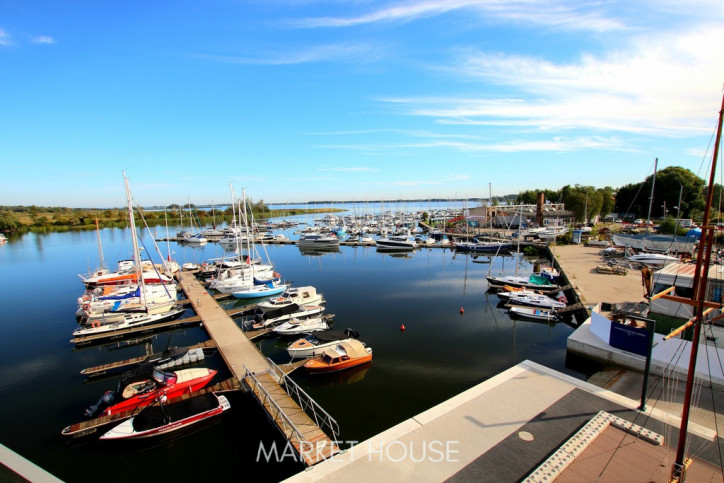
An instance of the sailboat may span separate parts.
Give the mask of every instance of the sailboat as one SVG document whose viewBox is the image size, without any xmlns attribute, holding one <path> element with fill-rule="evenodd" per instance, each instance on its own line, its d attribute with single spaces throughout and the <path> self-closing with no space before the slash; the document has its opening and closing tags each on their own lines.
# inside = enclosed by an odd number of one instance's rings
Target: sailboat
<svg viewBox="0 0 724 483">
<path fill-rule="evenodd" d="M 714 238 L 717 231 L 716 226 L 711 225 L 711 213 L 715 183 L 716 166 L 721 142 L 722 126 L 724 119 L 724 95 L 719 115 L 715 144 L 713 152 L 709 183 L 706 192 L 706 203 L 701 227 L 702 231 L 696 261 L 696 265 L 693 283 L 693 293 L 690 299 L 668 294 L 673 288 L 656 295 L 651 299 L 662 298 L 687 304 L 694 307 L 694 316 L 685 325 L 668 335 L 665 339 L 671 338 L 689 327 L 693 327 L 693 333 L 682 414 L 675 462 L 672 467 L 671 477 L 672 481 L 686 481 L 686 469 L 692 460 L 686 457 L 689 419 L 693 394 L 694 380 L 696 376 L 696 366 L 701 335 L 702 325 L 724 317 L 724 315 L 719 315 L 710 319 L 704 319 L 711 311 L 721 309 L 721 303 L 707 301 L 707 291 L 709 270 L 702 268 L 710 266 Z"/>
<path fill-rule="evenodd" d="M 183 242 L 190 245 L 200 246 L 204 245 L 209 241 L 199 232 L 184 238 Z M 194 214 L 193 213 L 194 208 L 191 207 L 190 198 L 189 201 L 189 206 L 191 209 L 189 216 L 191 230 L 193 231 L 195 229 L 193 219 Z"/>
<path fill-rule="evenodd" d="M 134 263 L 135 279 L 139 286 L 137 302 L 126 306 L 121 310 L 111 311 L 102 311 L 98 313 L 89 312 L 82 321 L 80 327 L 72 333 L 76 337 L 101 334 L 111 334 L 120 330 L 179 317 L 185 311 L 175 305 L 175 298 L 167 291 L 168 298 L 157 300 L 148 296 L 149 291 L 146 285 L 146 280 L 141 274 L 143 266 L 139 263 Z M 132 199 L 128 179 L 123 172 L 124 180 L 128 205 L 129 221 L 133 248 L 134 260 L 140 261 L 140 253 L 133 210 Z"/>
<path fill-rule="evenodd" d="M 249 264 L 249 273 L 245 273 L 246 279 L 251 278 L 252 284 L 245 283 L 243 287 L 232 289 L 231 294 L 236 298 L 248 299 L 279 295 L 291 286 L 290 284 L 281 282 L 281 276 L 277 273 L 273 271 L 270 277 L 268 268 L 266 268 L 257 275 L 256 264 Z M 246 228 L 247 246 L 249 256 L 256 251 L 252 236 L 249 231 L 249 227 L 254 225 L 253 211 L 250 216 L 251 222 L 250 224 L 246 212 L 246 203 L 245 201 L 243 214 Z M 273 267 L 267 253 L 264 247 L 268 263 L 265 267 Z M 263 248 L 263 241 L 259 240 Z M 243 196 L 245 198 L 245 192 Z"/>
</svg>

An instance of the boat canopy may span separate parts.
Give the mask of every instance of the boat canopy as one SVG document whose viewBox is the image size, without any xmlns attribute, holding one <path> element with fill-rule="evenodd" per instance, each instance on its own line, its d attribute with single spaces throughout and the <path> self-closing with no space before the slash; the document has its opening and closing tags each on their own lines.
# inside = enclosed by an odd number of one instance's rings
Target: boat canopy
<svg viewBox="0 0 724 483">
<path fill-rule="evenodd" d="M 356 358 L 363 357 L 369 355 L 365 348 L 360 341 L 354 340 L 349 340 L 351 341 L 341 342 L 339 344 L 347 353 L 350 358 Z"/>
</svg>

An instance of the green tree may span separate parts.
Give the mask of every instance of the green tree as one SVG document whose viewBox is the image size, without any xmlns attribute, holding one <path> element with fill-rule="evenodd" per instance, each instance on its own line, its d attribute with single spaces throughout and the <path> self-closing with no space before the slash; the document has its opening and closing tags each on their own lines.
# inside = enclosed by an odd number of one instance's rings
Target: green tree
<svg viewBox="0 0 724 483">
<path fill-rule="evenodd" d="M 568 185 L 561 188 L 561 196 L 566 209 L 573 212 L 575 220 L 579 222 L 584 222 L 595 218 L 601 211 L 603 203 L 603 193 L 592 186 L 584 186 L 576 185 L 572 187 Z"/>
<path fill-rule="evenodd" d="M 655 182 L 653 174 L 640 183 L 626 185 L 619 189 L 616 195 L 615 210 L 622 213 L 634 213 L 641 218 L 648 215 L 649 204 L 651 204 L 651 218 L 657 218 L 665 216 L 664 205 L 669 213 L 678 208 L 681 218 L 695 218 L 701 215 L 705 204 L 704 193 L 704 181 L 688 169 L 674 166 L 665 168 L 656 174 Z M 653 201 L 650 201 L 652 183 L 654 183 L 654 190 Z M 679 205 L 679 193 L 683 194 Z"/>
<path fill-rule="evenodd" d="M 602 203 L 600 211 L 600 214 L 602 217 L 607 215 L 613 211 L 614 206 L 615 202 L 614 193 L 614 189 L 610 187 L 605 187 L 598 190 L 602 197 Z"/>
<path fill-rule="evenodd" d="M 18 220 L 16 216 L 13 212 L 4 210 L 0 212 L 0 231 L 5 232 L 13 232 L 18 229 L 20 225 Z"/>
</svg>

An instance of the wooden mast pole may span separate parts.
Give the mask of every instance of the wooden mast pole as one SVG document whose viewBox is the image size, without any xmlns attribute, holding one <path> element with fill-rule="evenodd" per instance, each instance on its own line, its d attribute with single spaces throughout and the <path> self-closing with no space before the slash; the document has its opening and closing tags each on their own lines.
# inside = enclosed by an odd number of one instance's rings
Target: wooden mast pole
<svg viewBox="0 0 724 483">
<path fill-rule="evenodd" d="M 713 198 L 716 166 L 721 139 L 722 127 L 722 122 L 724 118 L 724 96 L 723 96 L 719 116 L 716 139 L 714 146 L 712 163 L 710 171 L 710 175 L 700 241 L 693 284 L 694 290 L 693 298 L 698 302 L 694 320 L 694 331 L 686 386 L 676 458 L 672 471 L 672 479 L 679 481 L 683 480 L 685 469 L 686 442 L 690 409 L 701 328 L 703 317 L 708 279 L 708 271 L 711 255 L 714 232 L 710 224 L 710 215 Z"/>
</svg>

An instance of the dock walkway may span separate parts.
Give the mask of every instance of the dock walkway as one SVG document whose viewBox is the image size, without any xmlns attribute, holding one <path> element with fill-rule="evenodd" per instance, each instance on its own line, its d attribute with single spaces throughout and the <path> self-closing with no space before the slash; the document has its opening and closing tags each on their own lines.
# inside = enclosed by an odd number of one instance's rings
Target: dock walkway
<svg viewBox="0 0 724 483">
<path fill-rule="evenodd" d="M 297 448 L 307 465 L 313 465 L 339 451 L 335 444 L 284 390 L 279 384 L 278 379 L 270 375 L 271 367 L 267 360 L 226 312 L 221 308 L 192 273 L 179 272 L 178 277 L 183 290 L 233 375 L 240 380 L 244 380 L 286 438 Z M 309 452 L 303 447 L 305 442 L 318 447 L 329 448 L 324 452 Z"/>
</svg>

